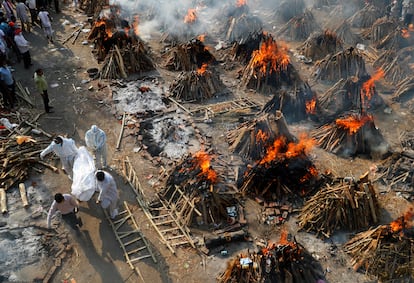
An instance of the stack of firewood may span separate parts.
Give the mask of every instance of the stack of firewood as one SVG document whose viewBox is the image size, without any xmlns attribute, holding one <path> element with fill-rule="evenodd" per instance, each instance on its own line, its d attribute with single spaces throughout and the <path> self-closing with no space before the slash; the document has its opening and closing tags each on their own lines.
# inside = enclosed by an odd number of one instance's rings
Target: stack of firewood
<svg viewBox="0 0 414 283">
<path fill-rule="evenodd" d="M 242 14 L 242 15 L 236 18 L 230 18 L 226 28 L 226 34 L 225 32 L 226 37 L 225 39 L 230 42 L 238 42 L 243 41 L 246 37 L 246 35 L 257 33 L 261 31 L 263 26 L 262 21 L 258 17 L 246 14 Z"/>
<path fill-rule="evenodd" d="M 374 23 L 371 28 L 371 32 L 370 36 L 371 42 L 375 45 L 381 43 L 383 39 L 394 31 L 398 27 L 398 23 L 394 20 L 392 19 L 388 19 L 384 17 L 385 18 L 380 18 L 374 22 Z"/>
<path fill-rule="evenodd" d="M 261 31 L 250 33 L 246 36 L 245 34 L 242 40 L 234 42 L 231 49 L 230 53 L 232 60 L 237 60 L 244 64 L 246 64 L 250 61 L 253 51 L 258 50 L 260 46 L 260 43 L 267 38 L 267 35 Z"/>
<path fill-rule="evenodd" d="M 362 77 L 368 75 L 366 70 L 365 63 L 363 58 L 355 49 L 351 47 L 346 50 L 337 52 L 337 53 L 329 55 L 315 64 L 315 69 L 314 73 L 317 79 L 326 80 L 335 82 L 342 78 L 348 78 L 353 76 Z"/>
<path fill-rule="evenodd" d="M 345 252 L 349 254 L 352 258 L 352 263 L 354 270 L 364 269 L 364 271 L 370 275 L 375 276 L 383 282 L 389 282 L 393 281 L 400 282 L 410 282 L 414 275 L 412 254 L 414 253 L 413 236 L 413 228 L 410 224 L 412 221 L 412 208 L 404 215 L 387 225 L 381 225 L 363 232 L 359 233 L 346 243 L 344 247 Z"/>
<path fill-rule="evenodd" d="M 396 86 L 397 88 L 392 96 L 393 101 L 399 101 L 408 100 L 412 99 L 413 95 L 414 85 L 414 78 L 410 76 L 408 76 L 397 84 Z"/>
<path fill-rule="evenodd" d="M 298 224 L 301 229 L 314 232 L 318 236 L 329 238 L 339 229 L 343 229 L 351 231 L 357 230 L 368 227 L 370 225 L 378 222 L 379 210 L 379 206 L 374 188 L 365 175 L 358 181 L 351 179 L 346 181 L 342 180 L 334 185 L 327 184 L 326 187 L 320 190 L 305 203 L 298 217 Z"/>
<path fill-rule="evenodd" d="M 347 20 L 344 20 L 334 31 L 339 39 L 340 39 L 346 44 L 351 45 L 349 46 L 354 46 L 358 43 L 362 42 L 362 40 L 360 36 L 356 34 L 351 30 L 351 26 Z"/>
<path fill-rule="evenodd" d="M 325 57 L 326 55 L 342 50 L 342 43 L 336 33 L 329 30 L 323 31 L 325 32 L 312 35 L 300 46 L 301 53 L 305 56 L 313 59 L 314 60 L 318 60 Z"/>
<path fill-rule="evenodd" d="M 303 13 L 306 7 L 305 2 L 304 0 L 285 0 L 281 1 L 279 6 L 275 9 L 275 18 L 284 22 L 285 23 L 287 22 L 294 17 L 299 15 Z"/>
<path fill-rule="evenodd" d="M 288 38 L 292 40 L 304 40 L 310 36 L 314 32 L 319 30 L 320 28 L 315 19 L 311 11 L 307 10 L 303 14 L 296 16 L 288 21 L 277 33 L 277 35 Z"/>
<path fill-rule="evenodd" d="M 396 51 L 398 50 L 392 49 L 388 50 L 382 53 L 372 65 L 376 68 L 381 68 L 384 72 L 384 78 L 389 82 L 393 84 L 399 84 L 398 87 L 399 88 L 405 84 L 406 82 L 410 81 L 410 76 L 413 72 L 412 69 L 414 61 L 411 55 L 414 51 L 414 47 L 407 47 Z M 406 87 L 405 86 L 397 92 L 397 97 L 405 92 Z"/>
<path fill-rule="evenodd" d="M 364 28 L 369 28 L 373 25 L 376 20 L 382 16 L 382 11 L 373 5 L 369 5 L 369 4 L 362 9 L 357 12 L 350 18 L 350 22 L 353 27 Z"/>
</svg>

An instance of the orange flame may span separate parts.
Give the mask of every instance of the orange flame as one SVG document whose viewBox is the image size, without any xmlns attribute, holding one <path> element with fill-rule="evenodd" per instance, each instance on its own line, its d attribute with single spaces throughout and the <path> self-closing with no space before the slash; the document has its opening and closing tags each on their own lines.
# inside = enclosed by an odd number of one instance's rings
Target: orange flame
<svg viewBox="0 0 414 283">
<path fill-rule="evenodd" d="M 365 103 L 365 98 L 366 98 L 368 102 L 372 97 L 374 93 L 375 83 L 375 82 L 384 77 L 384 72 L 381 68 L 379 69 L 378 69 L 372 77 L 363 84 L 362 89 L 364 95 L 362 95 L 362 100 L 363 106 Z"/>
<path fill-rule="evenodd" d="M 207 63 L 203 63 L 201 67 L 202 68 L 197 69 L 197 73 L 198 75 L 202 75 L 206 72 L 208 65 Z"/>
<path fill-rule="evenodd" d="M 414 218 L 414 209 L 413 207 L 409 207 L 409 209 L 405 212 L 403 216 L 402 216 L 396 220 L 395 220 L 389 224 L 390 227 L 393 232 L 402 232 L 403 229 L 407 227 L 412 227 L 412 224 L 410 223 Z"/>
<path fill-rule="evenodd" d="M 350 116 L 346 118 L 339 118 L 335 121 L 337 126 L 343 128 L 348 129 L 349 133 L 349 134 L 353 135 L 354 134 L 366 123 L 373 120 L 373 119 L 372 115 L 365 115 L 361 117 Z"/>
<path fill-rule="evenodd" d="M 247 5 L 247 0 L 237 0 L 236 5 L 237 7 L 241 7 Z"/>
<path fill-rule="evenodd" d="M 267 134 L 260 129 L 259 129 L 256 135 L 256 141 L 258 142 L 262 141 L 265 142 L 268 138 L 268 134 Z"/>
<path fill-rule="evenodd" d="M 192 23 L 196 21 L 197 17 L 196 13 L 196 9 L 188 9 L 188 11 L 185 17 L 184 18 L 184 23 Z"/>
<path fill-rule="evenodd" d="M 198 176 L 203 176 L 213 183 L 217 182 L 217 173 L 212 169 L 210 165 L 211 157 L 209 154 L 204 151 L 198 151 L 194 156 L 196 160 L 197 164 L 201 169 L 201 171 Z"/>
<path fill-rule="evenodd" d="M 316 97 L 313 97 L 312 99 L 305 102 L 305 105 L 306 113 L 311 114 L 316 114 Z"/>
<path fill-rule="evenodd" d="M 408 29 L 404 28 L 402 29 L 401 30 L 401 36 L 406 39 L 410 37 L 410 31 Z"/>
<path fill-rule="evenodd" d="M 270 73 L 274 71 L 279 72 L 287 69 L 288 65 L 289 65 L 290 59 L 286 51 L 287 48 L 278 46 L 276 42 L 271 38 L 261 43 L 260 49 L 253 52 L 252 57 L 252 63 L 255 69 L 256 67 L 264 74 L 270 71 Z"/>
<path fill-rule="evenodd" d="M 313 166 L 309 166 L 311 167 L 307 168 L 307 172 L 302 178 L 301 176 L 300 182 L 303 183 L 317 176 L 318 176 L 318 172 L 316 168 Z M 305 194 L 305 192 L 302 193 Z"/>
<path fill-rule="evenodd" d="M 202 35 L 197 36 L 197 39 L 202 42 L 206 41 L 205 40 L 206 35 L 204 34 L 200 34 Z"/>
<path fill-rule="evenodd" d="M 139 33 L 139 27 L 138 29 L 139 21 L 139 17 L 138 15 L 134 15 L 133 20 L 134 18 L 132 25 L 135 35 L 137 35 L 138 37 Z"/>
<path fill-rule="evenodd" d="M 98 20 L 95 23 L 95 27 L 99 27 L 103 25 L 105 25 L 105 31 L 106 35 L 108 38 L 112 37 L 113 34 L 111 29 L 108 26 L 106 22 L 106 19 L 104 18 L 102 18 Z"/>
</svg>

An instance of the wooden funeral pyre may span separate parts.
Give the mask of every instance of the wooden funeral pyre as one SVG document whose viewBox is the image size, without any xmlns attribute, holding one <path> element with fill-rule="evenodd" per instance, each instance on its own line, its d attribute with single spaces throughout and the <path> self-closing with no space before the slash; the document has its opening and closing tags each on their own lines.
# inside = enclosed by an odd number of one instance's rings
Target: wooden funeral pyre
<svg viewBox="0 0 414 283">
<path fill-rule="evenodd" d="M 289 135 L 285 136 L 279 133 L 279 135 L 274 137 L 272 144 L 265 148 L 265 154 L 260 160 L 249 166 L 243 177 L 240 187 L 240 191 L 244 194 L 265 199 L 271 201 L 282 201 L 286 200 L 292 202 L 297 200 L 297 198 L 305 195 L 312 191 L 317 180 L 318 174 L 316 169 L 307 154 L 316 142 L 313 139 L 309 139 L 306 135 L 302 135 L 299 140 L 289 141 Z M 266 136 L 261 132 L 257 133 L 263 137 L 257 137 L 257 139 L 261 138 L 266 139 Z"/>
<path fill-rule="evenodd" d="M 361 179 L 357 181 L 348 177 L 349 180 L 341 180 L 333 184 L 327 184 L 326 187 L 320 190 L 306 202 L 302 208 L 298 217 L 298 224 L 300 228 L 309 232 L 314 232 L 318 237 L 327 238 L 331 237 L 338 229 L 352 231 L 364 229 L 378 222 L 379 210 L 379 206 L 374 187 L 365 174 Z"/>
<path fill-rule="evenodd" d="M 312 91 L 310 87 L 307 83 L 303 83 L 289 90 L 278 90 L 271 100 L 266 103 L 261 111 L 265 113 L 274 113 L 279 110 L 282 112 L 288 123 L 297 122 L 308 118 L 308 117 L 312 118 L 316 117 L 317 111 L 319 107 L 316 95 Z"/>
<path fill-rule="evenodd" d="M 292 283 L 309 282 L 324 282 L 325 277 L 323 269 L 319 262 L 299 243 L 296 240 L 288 241 L 286 232 L 283 232 L 279 243 L 271 244 L 257 252 L 247 252 L 239 255 L 229 261 L 226 269 L 218 278 L 218 282 L 223 283 L 244 283 L 267 282 L 288 282 Z"/>
<path fill-rule="evenodd" d="M 283 26 L 281 28 L 277 33 L 278 36 L 286 38 L 291 40 L 295 40 L 299 41 L 307 39 L 312 33 L 318 31 L 320 28 L 316 21 L 313 14 L 310 10 L 306 10 L 305 13 L 296 16 L 291 19 Z"/>
<path fill-rule="evenodd" d="M 266 39 L 261 42 L 259 49 L 254 51 L 248 64 L 243 70 L 241 80 L 242 87 L 249 89 L 253 89 L 260 93 L 267 94 L 271 93 L 279 89 L 283 86 L 292 86 L 298 80 L 299 76 L 290 61 L 290 59 L 287 53 L 287 48 L 277 42 L 269 35 Z"/>
<path fill-rule="evenodd" d="M 355 46 L 358 43 L 362 42 L 362 38 L 358 35 L 353 32 L 349 23 L 349 21 L 345 20 L 338 27 L 334 29 L 334 31 L 338 38 L 342 40 L 342 42 L 346 44 L 351 46 Z"/>
<path fill-rule="evenodd" d="M 337 155 L 344 157 L 352 157 L 358 155 L 364 155 L 369 156 L 372 158 L 381 158 L 388 153 L 389 147 L 387 143 L 377 127 L 375 125 L 373 116 L 365 113 L 349 113 L 329 124 L 324 125 L 312 132 L 312 136 L 317 140 L 317 144 L 322 148 Z"/>
<path fill-rule="evenodd" d="M 196 101 L 202 101 L 213 97 L 222 94 L 226 94 L 226 87 L 221 80 L 218 73 L 212 71 L 208 69 L 208 65 L 204 64 L 201 68 L 196 71 L 182 72 L 171 84 L 169 88 L 171 95 L 175 98 L 181 101 L 193 102 Z"/>
<path fill-rule="evenodd" d="M 238 221 L 239 216 L 243 214 L 241 206 L 235 196 L 235 192 L 232 188 L 225 185 L 221 182 L 225 179 L 225 172 L 219 172 L 215 170 L 215 164 L 219 169 L 225 166 L 218 160 L 217 155 L 202 150 L 183 159 L 170 174 L 167 180 L 165 188 L 160 192 L 160 196 L 180 211 L 181 221 L 186 225 L 190 226 L 195 223 L 206 225 L 213 224 L 224 226 L 228 224 L 233 224 Z"/>
<path fill-rule="evenodd" d="M 381 225 L 363 232 L 359 233 L 346 243 L 343 250 L 352 257 L 352 263 L 354 271 L 360 269 L 369 275 L 377 277 L 382 282 L 411 282 L 414 276 L 413 265 L 413 259 L 414 247 L 413 243 L 414 237 L 414 231 L 412 226 L 413 216 L 413 209 L 411 206 L 405 214 L 387 225 Z"/>
<path fill-rule="evenodd" d="M 277 19 L 285 23 L 287 22 L 294 17 L 299 15 L 303 13 L 306 7 L 305 2 L 304 0 L 282 0 L 276 10 L 275 15 L 276 19 Z"/>
<path fill-rule="evenodd" d="M 262 41 L 266 40 L 268 36 L 261 31 L 257 32 L 250 33 L 244 36 L 241 40 L 233 42 L 233 44 L 230 52 L 232 60 L 236 60 L 244 64 L 246 64 L 249 62 L 254 51 L 259 49 Z"/>
<path fill-rule="evenodd" d="M 282 113 L 279 111 L 272 113 L 266 113 L 253 120 L 242 123 L 235 129 L 228 132 L 227 139 L 230 146 L 229 148 L 231 152 L 239 154 L 244 159 L 250 161 L 260 161 L 266 154 L 266 149 L 270 146 L 281 136 L 285 138 L 286 142 L 294 142 L 295 138 L 289 131 L 285 120 Z"/>
<path fill-rule="evenodd" d="M 356 77 L 351 77 L 347 79 L 341 79 L 333 86 L 322 95 L 318 97 L 318 109 L 322 115 L 321 115 L 324 120 L 331 121 L 341 114 L 348 111 L 360 109 L 373 110 L 385 104 L 383 100 L 376 90 L 374 83 L 377 80 L 383 77 L 384 73 L 380 68 L 372 77 L 368 76 L 360 78 Z"/>
<path fill-rule="evenodd" d="M 386 17 L 382 17 L 384 18 L 380 18 L 375 21 L 371 28 L 370 35 L 371 42 L 376 46 L 383 46 L 384 44 L 382 43 L 384 39 L 385 38 L 390 34 L 394 32 L 398 26 L 398 21 L 397 23 L 394 19 L 390 19 Z"/>
<path fill-rule="evenodd" d="M 204 44 L 200 39 L 195 38 L 185 42 L 187 43 L 178 44 L 169 49 L 163 56 L 165 62 L 164 67 L 172 71 L 190 71 L 195 70 L 202 67 L 203 64 L 212 64 L 216 63 L 216 59 L 208 50 Z"/>
<path fill-rule="evenodd" d="M 99 14 L 103 9 L 104 8 L 108 6 L 108 1 L 106 0 L 81 0 L 80 2 L 79 0 L 80 9 L 84 11 L 86 15 L 91 16 L 98 16 Z"/>
<path fill-rule="evenodd" d="M 412 46 L 414 42 L 412 38 L 412 32 L 413 31 L 408 28 L 399 26 L 395 26 L 389 33 L 385 34 L 383 38 L 380 39 L 372 45 L 378 49 L 390 50 L 392 49 L 397 50 L 403 48 Z"/>
<path fill-rule="evenodd" d="M 327 55 L 331 53 L 335 53 L 342 50 L 342 43 L 338 36 L 333 32 L 329 30 L 325 30 L 324 32 L 316 34 L 311 35 L 299 48 L 300 52 L 305 56 L 314 60 L 318 60 L 323 58 Z"/>
<path fill-rule="evenodd" d="M 319 61 L 315 64 L 314 70 L 314 74 L 317 79 L 330 81 L 335 82 L 343 78 L 348 78 L 353 76 L 362 77 L 368 75 L 366 69 L 364 60 L 357 50 L 352 47 L 345 50 L 332 54 L 328 55 L 323 59 Z"/>
<path fill-rule="evenodd" d="M 411 67 L 414 62 L 414 58 L 411 57 L 414 51 L 414 47 L 407 47 L 400 50 L 391 49 L 384 52 L 380 55 L 373 65 L 376 68 L 381 68 L 384 72 L 384 78 L 390 83 L 397 85 L 397 89 L 408 81 L 410 81 L 412 73 L 412 69 Z M 398 93 L 402 93 L 400 90 Z"/>
<path fill-rule="evenodd" d="M 373 5 L 367 4 L 364 8 L 358 11 L 350 18 L 350 22 L 352 26 L 352 27 L 363 28 L 370 28 L 378 18 L 382 17 L 383 15 L 382 11 L 378 8 Z"/>
</svg>

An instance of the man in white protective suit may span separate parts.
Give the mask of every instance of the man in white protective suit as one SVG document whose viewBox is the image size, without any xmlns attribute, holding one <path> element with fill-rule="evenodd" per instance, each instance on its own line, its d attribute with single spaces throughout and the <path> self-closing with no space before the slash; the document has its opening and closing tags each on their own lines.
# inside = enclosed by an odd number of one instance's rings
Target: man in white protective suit
<svg viewBox="0 0 414 283">
<path fill-rule="evenodd" d="M 111 174 L 105 171 L 99 170 L 95 174 L 97 181 L 97 188 L 99 191 L 99 195 L 96 203 L 100 203 L 103 209 L 109 208 L 110 216 L 113 220 L 118 214 L 117 202 L 119 197 L 116 183 L 114 179 Z"/>
<path fill-rule="evenodd" d="M 78 149 L 76 145 L 74 140 L 70 138 L 66 138 L 61 136 L 57 136 L 51 143 L 51 144 L 40 153 L 40 158 L 43 159 L 48 153 L 54 152 L 60 159 L 62 164 L 62 168 L 71 180 L 73 176 L 73 166 L 75 158 L 78 152 Z"/>
<path fill-rule="evenodd" d="M 107 158 L 106 139 L 106 135 L 104 131 L 97 126 L 96 125 L 92 125 L 90 129 L 85 133 L 85 142 L 88 148 L 93 154 L 95 158 L 97 168 L 105 168 L 107 165 Z"/>
</svg>

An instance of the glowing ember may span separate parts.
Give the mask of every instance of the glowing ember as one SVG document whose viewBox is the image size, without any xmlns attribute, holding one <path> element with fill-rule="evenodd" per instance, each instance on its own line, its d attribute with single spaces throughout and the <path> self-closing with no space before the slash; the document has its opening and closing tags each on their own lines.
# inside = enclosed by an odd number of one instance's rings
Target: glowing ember
<svg viewBox="0 0 414 283">
<path fill-rule="evenodd" d="M 361 117 L 350 116 L 346 118 L 340 118 L 336 119 L 336 125 L 343 128 L 347 129 L 351 135 L 355 134 L 364 124 L 370 121 L 373 121 L 373 117 L 370 115 L 365 115 Z"/>
<path fill-rule="evenodd" d="M 201 67 L 202 68 L 197 69 L 197 73 L 198 75 L 202 75 L 206 72 L 208 65 L 207 63 L 203 63 Z"/>
<path fill-rule="evenodd" d="M 99 27 L 103 25 L 105 26 L 105 31 L 107 38 L 113 37 L 112 36 L 112 31 L 108 26 L 106 22 L 106 19 L 105 18 L 101 18 L 101 19 L 96 21 L 95 24 L 96 27 Z"/>
<path fill-rule="evenodd" d="M 268 135 L 260 129 L 259 129 L 256 135 L 256 141 L 258 142 L 263 141 L 263 142 L 267 141 L 268 137 Z"/>
<path fill-rule="evenodd" d="M 247 5 L 247 1 L 245 0 L 237 0 L 236 5 L 237 7 L 241 7 Z"/>
<path fill-rule="evenodd" d="M 316 97 L 314 97 L 310 100 L 305 102 L 306 113 L 311 114 L 316 114 Z"/>
<path fill-rule="evenodd" d="M 363 106 L 366 106 L 366 102 L 370 100 L 372 97 L 374 93 L 375 87 L 375 82 L 384 77 L 384 72 L 381 68 L 376 71 L 376 72 L 370 79 L 363 84 L 361 92 L 362 91 L 363 93 L 362 98 L 362 102 Z"/>
<path fill-rule="evenodd" d="M 202 35 L 197 36 L 197 39 L 202 42 L 206 41 L 205 40 L 206 35 L 204 34 L 200 34 Z"/>
<path fill-rule="evenodd" d="M 274 71 L 279 72 L 287 69 L 288 65 L 289 65 L 290 59 L 286 51 L 287 48 L 278 46 L 278 44 L 271 38 L 261 43 L 260 49 L 253 52 L 252 56 L 253 64 L 254 68 L 258 68 L 264 75 L 268 72 L 271 73 Z"/>
<path fill-rule="evenodd" d="M 188 9 L 187 15 L 184 18 L 184 23 L 191 23 L 195 22 L 197 18 L 196 13 L 196 9 Z"/>
<path fill-rule="evenodd" d="M 203 151 L 198 151 L 194 156 L 196 160 L 197 164 L 201 170 L 201 171 L 198 176 L 202 176 L 207 178 L 210 182 L 215 183 L 217 180 L 217 173 L 210 167 L 211 156 L 207 153 Z"/>
<path fill-rule="evenodd" d="M 404 28 L 402 29 L 401 30 L 401 36 L 404 38 L 409 38 L 410 36 L 410 31 L 408 29 Z"/>
<path fill-rule="evenodd" d="M 301 183 L 303 183 L 309 180 L 310 180 L 315 177 L 318 176 L 318 172 L 316 168 L 313 166 L 309 166 L 311 167 L 307 168 L 307 172 L 300 180 Z M 302 193 L 305 194 L 305 192 Z"/>
<path fill-rule="evenodd" d="M 414 218 L 414 208 L 412 207 L 410 207 L 406 213 L 401 217 L 394 221 L 389 224 L 390 227 L 393 232 L 402 232 L 403 229 L 412 227 L 412 223 L 411 222 Z"/>
</svg>

